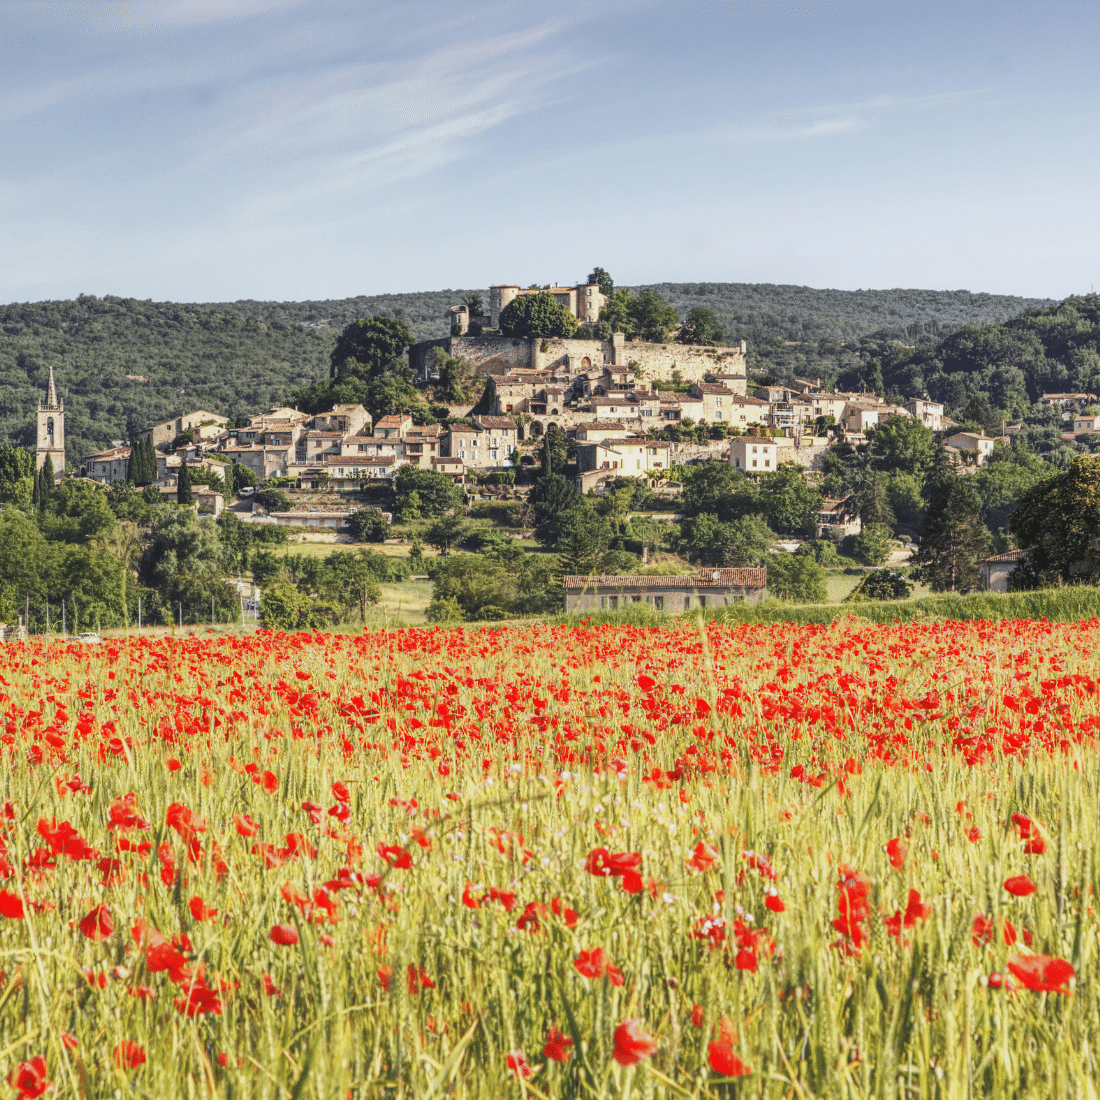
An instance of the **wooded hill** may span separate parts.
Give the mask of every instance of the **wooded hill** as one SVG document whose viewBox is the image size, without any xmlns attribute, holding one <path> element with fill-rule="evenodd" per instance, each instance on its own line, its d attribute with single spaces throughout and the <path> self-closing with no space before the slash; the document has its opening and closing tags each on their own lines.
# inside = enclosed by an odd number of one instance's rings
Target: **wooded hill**
<svg viewBox="0 0 1100 1100">
<path fill-rule="evenodd" d="M 34 408 L 46 387 L 51 364 L 66 405 L 67 448 L 71 461 L 156 422 L 197 408 L 235 417 L 255 413 L 279 401 L 304 382 L 327 376 L 334 338 L 349 321 L 382 314 L 403 320 L 420 340 L 446 335 L 445 310 L 461 300 L 462 289 L 300 302 L 161 303 L 109 296 L 0 306 L 0 440 L 34 447 Z M 964 324 L 985 325 L 1052 302 L 971 293 L 900 290 L 849 292 L 763 284 L 655 284 L 683 317 L 697 305 L 712 309 L 731 341 L 744 338 L 750 343 L 750 363 L 755 371 L 831 377 L 858 367 L 870 356 L 888 354 L 891 341 L 931 346 Z M 1067 378 L 1081 373 L 1067 366 Z"/>
</svg>

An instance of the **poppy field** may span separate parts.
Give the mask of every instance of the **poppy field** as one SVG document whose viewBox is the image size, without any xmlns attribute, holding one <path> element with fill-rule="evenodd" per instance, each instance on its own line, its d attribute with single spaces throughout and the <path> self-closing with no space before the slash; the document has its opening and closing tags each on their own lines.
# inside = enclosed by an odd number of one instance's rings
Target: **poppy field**
<svg viewBox="0 0 1100 1100">
<path fill-rule="evenodd" d="M 5 1096 L 350 1098 L 627 1097 L 1083 1097 L 1100 1075 L 1096 891 L 1100 766 L 1100 621 L 873 624 L 850 620 L 828 625 L 531 626 L 505 629 L 114 639 L 99 647 L 37 641 L 0 649 L 0 1088 Z"/>
</svg>

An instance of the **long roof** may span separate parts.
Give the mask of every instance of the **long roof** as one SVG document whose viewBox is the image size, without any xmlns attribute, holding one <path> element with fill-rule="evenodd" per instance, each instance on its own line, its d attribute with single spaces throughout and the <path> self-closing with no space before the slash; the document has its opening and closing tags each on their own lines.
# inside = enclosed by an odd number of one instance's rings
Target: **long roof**
<svg viewBox="0 0 1100 1100">
<path fill-rule="evenodd" d="M 670 588 L 727 587 L 731 586 L 748 587 L 762 587 L 766 586 L 767 572 L 766 566 L 746 568 L 726 568 L 703 572 L 696 575 L 567 575 L 563 577 L 563 587 L 568 588 L 603 587 L 626 588 Z"/>
</svg>

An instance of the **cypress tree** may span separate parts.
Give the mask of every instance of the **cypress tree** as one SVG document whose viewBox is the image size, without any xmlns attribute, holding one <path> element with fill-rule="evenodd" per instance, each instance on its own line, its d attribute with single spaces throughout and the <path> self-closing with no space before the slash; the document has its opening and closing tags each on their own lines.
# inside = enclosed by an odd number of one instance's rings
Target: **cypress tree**
<svg viewBox="0 0 1100 1100">
<path fill-rule="evenodd" d="M 980 517 L 980 503 L 975 492 L 964 478 L 949 474 L 938 480 L 932 481 L 928 489 L 928 506 L 919 550 L 914 560 L 920 567 L 920 577 L 936 591 L 967 592 L 977 587 L 979 582 L 977 559 L 988 550 L 988 536 Z"/>
<path fill-rule="evenodd" d="M 47 454 L 41 473 L 39 493 L 39 501 L 40 505 L 44 506 L 52 492 L 54 487 L 54 472 L 51 455 Z"/>
<path fill-rule="evenodd" d="M 190 472 L 185 460 L 181 464 L 177 482 L 177 502 L 182 505 L 189 505 L 193 503 Z"/>
</svg>

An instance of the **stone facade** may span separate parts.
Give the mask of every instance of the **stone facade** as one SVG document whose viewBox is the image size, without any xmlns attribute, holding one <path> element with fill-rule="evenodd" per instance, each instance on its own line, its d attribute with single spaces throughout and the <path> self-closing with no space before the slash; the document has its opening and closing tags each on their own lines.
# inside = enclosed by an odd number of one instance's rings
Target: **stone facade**
<svg viewBox="0 0 1100 1100">
<path fill-rule="evenodd" d="M 656 610 L 674 613 L 700 609 L 718 608 L 740 603 L 759 604 L 766 598 L 767 571 L 764 567 L 705 570 L 696 575 L 679 576 L 602 575 L 589 577 L 573 575 L 563 577 L 566 613 L 619 609 L 632 604 L 644 604 Z"/>
<path fill-rule="evenodd" d="M 778 457 L 779 447 L 775 439 L 769 437 L 743 436 L 730 439 L 730 463 L 737 469 L 748 474 L 768 472 L 774 472 L 778 465 Z"/>
</svg>

